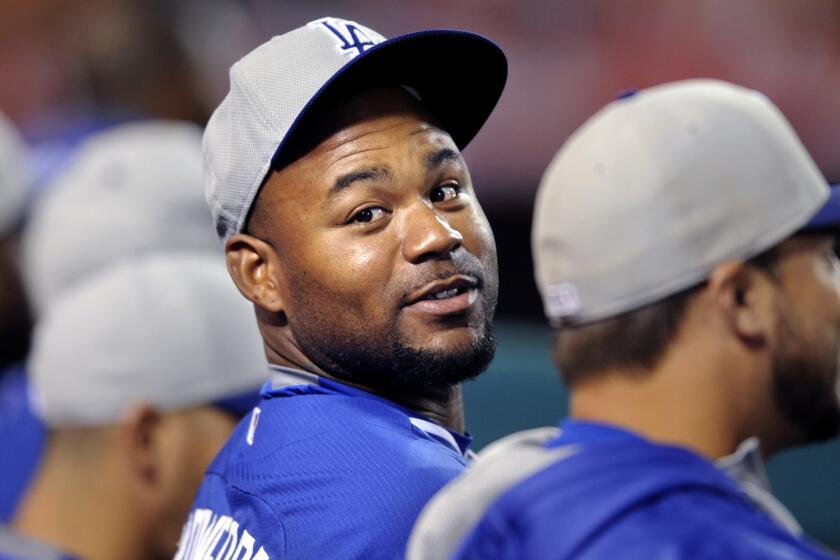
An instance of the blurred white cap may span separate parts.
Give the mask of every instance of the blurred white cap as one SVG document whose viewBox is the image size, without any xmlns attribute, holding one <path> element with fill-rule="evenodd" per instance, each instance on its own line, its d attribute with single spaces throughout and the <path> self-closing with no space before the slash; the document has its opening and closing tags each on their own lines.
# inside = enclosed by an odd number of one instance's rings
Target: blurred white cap
<svg viewBox="0 0 840 560">
<path fill-rule="evenodd" d="M 65 169 L 34 205 L 24 235 L 24 273 L 33 306 L 39 314 L 59 294 L 82 278 L 124 257 L 160 250 L 197 250 L 220 255 L 221 250 L 210 219 L 207 214 L 202 185 L 201 129 L 192 124 L 170 121 L 147 121 L 118 126 L 95 135 L 85 142 Z"/>
<path fill-rule="evenodd" d="M 15 228 L 20 222 L 25 209 L 28 183 L 27 150 L 22 138 L 12 123 L 4 114 L 0 113 L 0 236 L 7 234 Z"/>
<path fill-rule="evenodd" d="M 267 377 L 266 362 L 251 305 L 235 290 L 222 259 L 217 256 L 175 253 L 131 258 L 96 274 L 60 296 L 37 325 L 28 370 L 32 378 L 35 408 L 50 427 L 102 425 L 117 422 L 133 404 L 143 402 L 165 411 L 218 402 L 251 391 L 255 395 Z"/>
<path fill-rule="evenodd" d="M 543 298 L 546 314 L 556 324 L 591 322 L 640 308 L 703 281 L 718 264 L 728 259 L 744 260 L 770 248 L 807 224 L 829 198 L 828 185 L 786 119 L 762 93 L 714 80 L 691 80 L 654 87 L 610 103 L 571 136 L 545 172 L 536 201 L 533 236 L 537 283 Z"/>
</svg>

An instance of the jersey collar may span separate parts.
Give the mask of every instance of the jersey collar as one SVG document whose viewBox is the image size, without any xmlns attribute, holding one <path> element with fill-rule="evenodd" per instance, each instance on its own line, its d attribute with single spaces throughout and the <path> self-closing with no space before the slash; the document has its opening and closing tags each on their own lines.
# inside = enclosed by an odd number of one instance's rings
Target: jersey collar
<svg viewBox="0 0 840 560">
<path fill-rule="evenodd" d="M 413 411 L 388 400 L 356 387 L 301 370 L 273 364 L 268 365 L 271 377 L 262 390 L 263 396 L 277 396 L 283 394 L 300 394 L 302 388 L 309 386 L 320 387 L 329 391 L 351 396 L 375 400 L 402 411 L 406 415 L 413 426 L 429 436 L 453 449 L 462 456 L 470 456 L 469 446 L 473 438 L 468 434 L 462 434 L 447 428 Z"/>
</svg>

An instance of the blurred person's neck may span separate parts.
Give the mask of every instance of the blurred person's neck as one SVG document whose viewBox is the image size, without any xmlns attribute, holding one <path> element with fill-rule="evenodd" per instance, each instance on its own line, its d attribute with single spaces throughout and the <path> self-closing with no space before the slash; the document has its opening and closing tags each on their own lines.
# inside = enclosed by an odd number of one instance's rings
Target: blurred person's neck
<svg viewBox="0 0 840 560">
<path fill-rule="evenodd" d="M 59 430 L 51 434 L 40 469 L 25 496 L 12 523 L 15 529 L 22 534 L 51 545 L 63 551 L 87 560 L 142 559 L 148 543 L 143 542 L 142 520 L 132 505 L 118 476 L 111 476 L 118 466 L 108 452 L 100 447 L 101 442 L 92 441 L 93 433 L 81 434 L 74 430 L 65 431 Z"/>
<path fill-rule="evenodd" d="M 632 431 L 654 442 L 688 448 L 712 461 L 731 454 L 744 439 L 751 436 L 763 436 L 755 430 L 764 420 L 751 416 L 756 407 L 748 402 L 766 402 L 770 395 L 757 395 L 757 375 L 751 369 L 755 366 L 729 352 L 716 347 L 713 337 L 689 335 L 675 340 L 653 369 L 644 371 L 628 370 L 606 371 L 588 381 L 576 385 L 571 392 L 570 417 L 606 423 Z"/>
</svg>

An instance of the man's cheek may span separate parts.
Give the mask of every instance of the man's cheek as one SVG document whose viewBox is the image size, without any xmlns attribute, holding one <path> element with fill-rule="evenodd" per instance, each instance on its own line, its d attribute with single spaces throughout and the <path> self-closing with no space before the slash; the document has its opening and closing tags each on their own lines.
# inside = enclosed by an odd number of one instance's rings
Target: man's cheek
<svg viewBox="0 0 840 560">
<path fill-rule="evenodd" d="M 338 251 L 334 256 L 341 267 L 353 276 L 361 278 L 368 276 L 377 269 L 386 272 L 382 268 L 386 261 L 383 248 L 369 245 L 368 243 L 361 245 L 354 244 L 345 246 L 343 251 Z"/>
</svg>

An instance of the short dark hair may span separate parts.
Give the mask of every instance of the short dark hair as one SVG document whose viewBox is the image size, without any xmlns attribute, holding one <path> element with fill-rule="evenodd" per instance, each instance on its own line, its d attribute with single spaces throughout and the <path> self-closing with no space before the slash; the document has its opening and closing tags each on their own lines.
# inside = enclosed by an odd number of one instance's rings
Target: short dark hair
<svg viewBox="0 0 840 560">
<path fill-rule="evenodd" d="M 273 173 L 273 170 L 270 170 L 264 180 L 258 191 L 246 217 L 242 230 L 244 234 L 266 241 L 266 232 L 269 227 L 271 222 L 268 213 L 260 204 L 260 200 L 265 184 Z"/>
<path fill-rule="evenodd" d="M 581 382 L 602 376 L 612 369 L 621 369 L 631 374 L 636 371 L 643 373 L 655 367 L 676 335 L 690 299 L 704 286 L 703 282 L 641 308 L 616 316 L 591 323 L 561 327 L 555 333 L 553 344 L 553 355 L 562 377 L 568 387 L 572 387 Z M 774 275 L 773 269 L 778 255 L 777 245 L 746 261 L 751 265 Z"/>
<path fill-rule="evenodd" d="M 614 368 L 649 370 L 655 366 L 676 334 L 689 299 L 699 289 L 699 285 L 688 289 L 646 306 L 623 314 L 591 323 L 561 327 L 555 333 L 553 351 L 555 361 L 567 386 L 572 387 L 584 380 L 595 378 Z"/>
</svg>

